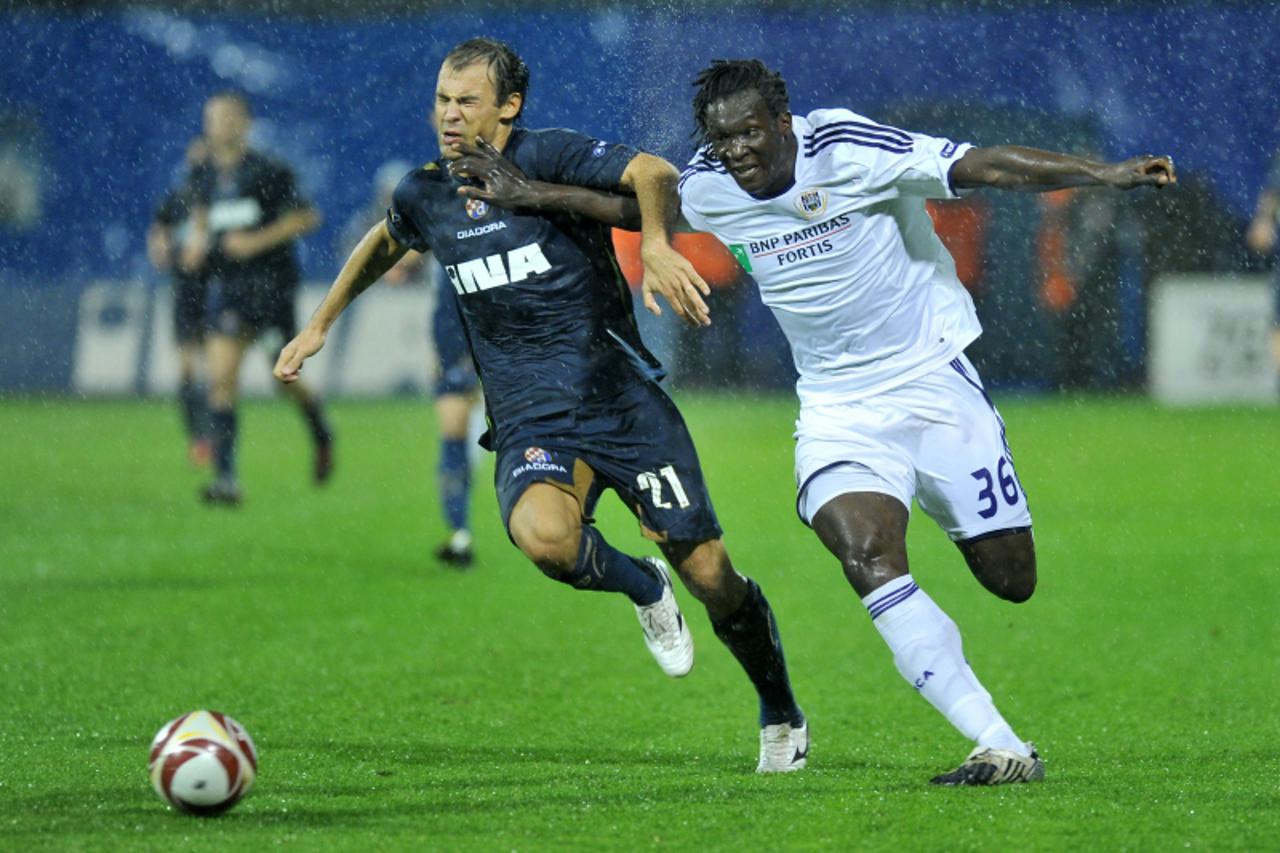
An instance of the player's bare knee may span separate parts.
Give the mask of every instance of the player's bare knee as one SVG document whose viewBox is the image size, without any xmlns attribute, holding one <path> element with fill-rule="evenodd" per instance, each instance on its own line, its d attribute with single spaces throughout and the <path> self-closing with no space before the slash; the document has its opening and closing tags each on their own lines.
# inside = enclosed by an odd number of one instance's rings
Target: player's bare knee
<svg viewBox="0 0 1280 853">
<path fill-rule="evenodd" d="M 518 519 L 512 518 L 511 533 L 514 541 L 524 555 L 549 577 L 558 579 L 571 572 L 576 564 L 580 546 L 581 528 L 554 516 L 535 516 Z"/>
</svg>

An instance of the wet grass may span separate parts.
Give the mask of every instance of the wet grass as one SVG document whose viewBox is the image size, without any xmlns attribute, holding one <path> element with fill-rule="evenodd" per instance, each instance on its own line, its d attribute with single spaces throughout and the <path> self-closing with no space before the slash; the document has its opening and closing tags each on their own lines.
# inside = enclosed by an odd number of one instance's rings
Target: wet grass
<svg viewBox="0 0 1280 853">
<path fill-rule="evenodd" d="M 194 501 L 201 475 L 185 466 L 175 411 L 163 403 L 0 402 L 0 849 L 256 849 L 289 844 L 305 849 L 980 849 L 1263 849 L 1280 837 L 1280 722 L 1273 693 L 1280 682 L 1280 412 L 1251 410 L 1164 411 L 1140 400 L 1001 401 L 1036 519 L 1042 585 L 1032 602 L 1012 607 L 982 592 L 943 535 L 921 514 L 910 532 L 914 574 L 962 627 L 968 656 L 1014 727 L 1042 747 L 1050 776 L 1044 785 L 985 790 L 932 790 L 925 780 L 961 760 L 968 746 L 903 683 L 855 597 L 792 509 L 790 398 L 683 397 L 681 401 L 699 444 L 732 555 L 771 596 L 815 740 L 809 771 L 784 778 L 755 777 L 754 701 L 746 682 L 684 593 L 700 657 L 686 680 L 665 680 L 645 654 L 628 602 L 553 585 L 525 564 L 500 531 L 486 459 L 474 503 L 480 562 L 468 575 L 434 567 L 427 555 L 443 533 L 432 494 L 434 443 L 429 407 L 421 401 L 338 404 L 339 473 L 324 491 L 308 484 L 306 435 L 291 410 L 269 401 L 246 406 L 243 509 L 212 511 Z M 233 713 L 255 736 L 263 763 L 255 792 L 227 816 L 207 821 L 173 814 L 150 792 L 144 766 L 150 736 L 167 718 L 200 706 Z M 631 517 L 607 499 L 600 526 L 616 545 L 645 552 Z"/>
</svg>

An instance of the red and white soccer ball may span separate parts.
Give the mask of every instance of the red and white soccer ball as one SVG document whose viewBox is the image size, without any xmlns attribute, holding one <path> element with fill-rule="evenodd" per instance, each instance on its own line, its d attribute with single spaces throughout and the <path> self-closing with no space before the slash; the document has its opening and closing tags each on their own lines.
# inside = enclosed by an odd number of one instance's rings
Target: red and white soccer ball
<svg viewBox="0 0 1280 853">
<path fill-rule="evenodd" d="M 204 816 L 219 814 L 231 808 L 252 788 L 257 768 L 257 751 L 248 733 L 235 719 L 216 711 L 198 710 L 178 717 L 163 726 L 152 741 L 148 768 L 153 786 L 160 797 L 181 811 Z"/>
</svg>

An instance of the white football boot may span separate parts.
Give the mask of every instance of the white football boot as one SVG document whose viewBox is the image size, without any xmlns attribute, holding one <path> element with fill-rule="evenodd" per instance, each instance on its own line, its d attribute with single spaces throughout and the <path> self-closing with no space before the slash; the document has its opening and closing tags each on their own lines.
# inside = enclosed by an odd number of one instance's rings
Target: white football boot
<svg viewBox="0 0 1280 853">
<path fill-rule="evenodd" d="M 673 677 L 682 677 L 690 672 L 694 661 L 694 651 L 692 638 L 674 595 L 670 571 L 665 562 L 655 557 L 643 557 L 643 562 L 647 564 L 663 585 L 662 597 L 652 605 L 635 605 L 637 616 L 642 627 L 647 647 L 665 674 Z"/>
<path fill-rule="evenodd" d="M 1032 744 L 1027 744 L 1031 751 L 1029 756 L 1023 756 L 1011 750 L 977 747 L 971 752 L 965 761 L 955 770 L 935 777 L 931 780 L 932 784 L 951 786 L 980 786 L 1041 781 L 1045 776 L 1044 764 Z"/>
<path fill-rule="evenodd" d="M 764 726 L 760 732 L 760 754 L 756 773 L 775 773 L 792 772 L 802 769 L 806 766 L 810 743 L 810 739 L 806 721 L 797 726 L 786 723 Z"/>
</svg>

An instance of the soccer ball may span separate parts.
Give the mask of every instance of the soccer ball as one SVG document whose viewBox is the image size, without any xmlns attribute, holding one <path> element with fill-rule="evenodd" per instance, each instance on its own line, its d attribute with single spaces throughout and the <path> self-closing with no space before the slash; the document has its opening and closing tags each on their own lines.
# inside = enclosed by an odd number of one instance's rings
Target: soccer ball
<svg viewBox="0 0 1280 853">
<path fill-rule="evenodd" d="M 165 724 L 155 736 L 150 749 L 149 772 L 153 786 L 160 797 L 181 811 L 203 816 L 219 814 L 231 808 L 252 788 L 257 768 L 257 751 L 248 733 L 235 719 L 216 711 L 198 710 L 181 716 Z"/>
</svg>

